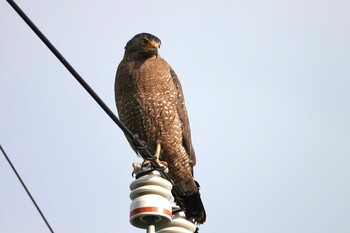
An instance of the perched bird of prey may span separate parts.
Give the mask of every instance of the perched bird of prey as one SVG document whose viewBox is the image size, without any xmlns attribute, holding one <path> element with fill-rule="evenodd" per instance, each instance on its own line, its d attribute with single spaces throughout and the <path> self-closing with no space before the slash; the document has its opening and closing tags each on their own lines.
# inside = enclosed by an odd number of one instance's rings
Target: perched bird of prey
<svg viewBox="0 0 350 233">
<path fill-rule="evenodd" d="M 158 51 L 162 42 L 157 37 L 148 33 L 141 33 L 136 35 L 126 43 L 124 56 L 117 69 L 115 84 L 115 95 L 118 112 L 120 119 L 133 133 L 137 133 L 142 141 L 146 143 L 150 152 L 156 155 L 160 161 L 164 161 L 167 165 L 169 170 L 168 174 L 172 180 L 176 189 L 180 191 L 178 199 L 184 200 L 179 205 L 184 211 L 188 220 L 198 223 L 204 223 L 206 219 L 206 214 L 199 193 L 199 186 L 193 177 L 193 167 L 196 163 L 196 159 L 191 140 L 191 134 L 188 116 L 186 110 L 182 88 L 178 78 L 176 74 L 169 64 L 160 56 Z M 131 145 L 136 152 L 136 149 L 130 141 Z"/>
</svg>

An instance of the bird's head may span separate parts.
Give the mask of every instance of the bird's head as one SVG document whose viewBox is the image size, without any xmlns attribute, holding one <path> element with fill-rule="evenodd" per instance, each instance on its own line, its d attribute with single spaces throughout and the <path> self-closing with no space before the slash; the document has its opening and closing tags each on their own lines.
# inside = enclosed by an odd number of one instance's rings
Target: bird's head
<svg viewBox="0 0 350 233">
<path fill-rule="evenodd" d="M 158 50 L 160 47 L 161 43 L 160 39 L 153 35 L 148 33 L 141 33 L 136 35 L 130 40 L 129 40 L 125 47 L 125 53 L 124 57 L 128 57 L 132 59 L 146 59 L 153 56 L 158 56 Z"/>
</svg>

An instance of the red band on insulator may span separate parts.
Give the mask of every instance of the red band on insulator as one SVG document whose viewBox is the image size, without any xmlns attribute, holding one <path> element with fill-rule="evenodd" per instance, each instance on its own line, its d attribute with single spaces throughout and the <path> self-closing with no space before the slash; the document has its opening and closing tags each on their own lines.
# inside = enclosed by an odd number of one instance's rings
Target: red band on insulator
<svg viewBox="0 0 350 233">
<path fill-rule="evenodd" d="M 133 210 L 130 212 L 130 216 L 132 216 L 138 214 L 147 212 L 162 213 L 168 215 L 171 219 L 172 217 L 172 212 L 166 209 L 155 207 L 141 207 L 143 208 L 138 208 Z"/>
</svg>

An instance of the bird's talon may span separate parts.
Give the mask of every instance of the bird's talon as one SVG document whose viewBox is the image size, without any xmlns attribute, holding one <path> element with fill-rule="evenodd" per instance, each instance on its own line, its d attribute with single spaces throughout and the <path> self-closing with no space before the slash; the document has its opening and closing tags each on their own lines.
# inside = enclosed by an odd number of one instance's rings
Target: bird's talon
<svg viewBox="0 0 350 233">
<path fill-rule="evenodd" d="M 151 162 L 149 160 L 145 160 L 141 165 L 141 170 L 143 170 L 143 168 L 147 168 L 151 167 Z"/>
</svg>

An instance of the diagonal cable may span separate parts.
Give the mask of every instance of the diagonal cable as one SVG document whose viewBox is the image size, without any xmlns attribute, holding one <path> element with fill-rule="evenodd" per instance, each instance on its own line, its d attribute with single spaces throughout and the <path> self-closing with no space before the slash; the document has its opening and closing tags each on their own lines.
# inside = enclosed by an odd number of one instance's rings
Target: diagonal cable
<svg viewBox="0 0 350 233">
<path fill-rule="evenodd" d="M 44 221 L 49 229 L 51 233 L 55 233 L 54 232 L 51 227 L 44 215 L 40 209 L 36 202 L 32 196 L 30 192 L 21 178 L 21 177 L 18 173 L 11 161 L 4 150 L 0 144 L 0 149 L 5 157 L 7 161 L 16 175 L 18 179 L 27 193 L 33 203 Z"/>
<path fill-rule="evenodd" d="M 166 172 L 164 172 L 164 167 L 159 164 L 156 160 L 156 157 L 150 153 L 151 152 L 147 149 L 147 145 L 140 140 L 137 134 L 132 133 L 117 117 L 108 107 L 103 101 L 85 81 L 56 48 L 36 26 L 13 0 L 6 0 L 25 22 L 42 41 L 75 78 L 106 113 L 119 127 L 124 133 L 133 143 L 138 152 L 144 160 L 149 160 L 154 168 L 160 172 L 163 176 L 173 184 L 172 180 L 170 178 Z M 174 192 L 179 193 L 175 186 L 172 186 L 175 188 Z"/>
</svg>

